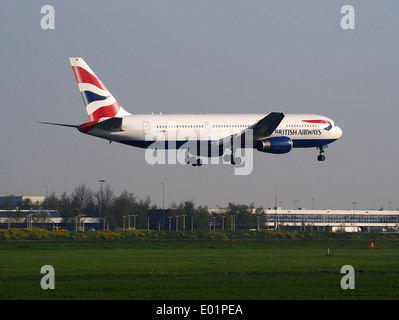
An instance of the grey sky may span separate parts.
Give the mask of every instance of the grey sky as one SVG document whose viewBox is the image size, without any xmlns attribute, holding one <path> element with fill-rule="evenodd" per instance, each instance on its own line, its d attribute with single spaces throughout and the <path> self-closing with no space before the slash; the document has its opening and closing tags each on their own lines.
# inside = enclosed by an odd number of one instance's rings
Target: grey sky
<svg viewBox="0 0 399 320">
<path fill-rule="evenodd" d="M 98 179 L 105 179 L 117 195 L 125 189 L 141 197 L 150 196 L 153 204 L 162 205 L 162 182 L 165 182 L 165 203 L 193 200 L 196 205 L 225 206 L 230 202 L 269 207 L 274 205 L 275 193 L 284 207 L 292 208 L 295 200 L 299 200 L 299 207 L 311 208 L 313 198 L 315 208 L 352 208 L 351 201 L 357 201 L 356 207 L 365 209 L 398 207 L 398 133 L 397 129 L 399 80 L 398 1 L 233 1 L 86 1 L 7 1 L 2 4 L 1 17 L 2 72 L 1 83 L 2 108 L 0 150 L 0 194 L 45 195 L 45 184 L 58 195 L 84 183 L 94 190 L 99 188 Z M 254 169 L 250 176 L 235 176 L 233 167 L 226 165 L 209 165 L 198 168 L 180 165 L 147 165 L 143 149 L 137 149 L 84 135 L 73 129 L 41 125 L 39 121 L 79 124 L 89 121 L 68 60 L 70 56 L 82 56 L 125 109 L 133 113 L 263 113 L 282 111 L 286 113 L 315 113 L 331 117 L 343 130 L 343 137 L 327 149 L 325 162 L 318 162 L 316 149 L 294 150 L 284 156 L 254 152 Z M 349 4 L 355 8 L 355 30 L 344 30 L 340 28 L 341 6 Z M 42 30 L 40 8 L 46 4 L 53 5 L 55 10 L 55 30 Z"/>
</svg>

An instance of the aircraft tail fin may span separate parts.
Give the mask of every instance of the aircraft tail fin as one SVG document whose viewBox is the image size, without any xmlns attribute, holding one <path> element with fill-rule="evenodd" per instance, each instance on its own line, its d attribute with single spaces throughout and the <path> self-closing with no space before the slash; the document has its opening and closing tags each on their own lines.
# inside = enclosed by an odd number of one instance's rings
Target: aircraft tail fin
<svg viewBox="0 0 399 320">
<path fill-rule="evenodd" d="M 86 107 L 86 110 L 91 122 L 99 122 L 110 118 L 131 115 L 122 108 L 118 102 L 86 63 L 83 58 L 77 57 L 70 57 L 70 62 L 80 91 Z"/>
</svg>

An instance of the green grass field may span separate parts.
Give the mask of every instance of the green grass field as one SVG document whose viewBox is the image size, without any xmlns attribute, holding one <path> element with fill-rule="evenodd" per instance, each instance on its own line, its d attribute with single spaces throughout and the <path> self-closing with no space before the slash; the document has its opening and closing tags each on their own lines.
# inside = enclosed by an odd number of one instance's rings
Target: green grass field
<svg viewBox="0 0 399 320">
<path fill-rule="evenodd" d="M 368 241 L 360 240 L 331 241 L 125 241 L 0 242 L 0 300 L 41 299 L 97 299 L 194 300 L 205 300 L 324 299 L 399 299 L 399 241 L 377 241 L 374 248 L 369 248 Z M 42 265 L 52 265 L 55 270 L 55 290 L 43 290 L 39 284 L 43 276 L 40 272 Z M 343 275 L 340 271 L 343 265 L 352 265 L 355 270 L 355 290 L 343 290 L 339 284 Z M 331 255 L 326 255 L 328 247 Z"/>
</svg>

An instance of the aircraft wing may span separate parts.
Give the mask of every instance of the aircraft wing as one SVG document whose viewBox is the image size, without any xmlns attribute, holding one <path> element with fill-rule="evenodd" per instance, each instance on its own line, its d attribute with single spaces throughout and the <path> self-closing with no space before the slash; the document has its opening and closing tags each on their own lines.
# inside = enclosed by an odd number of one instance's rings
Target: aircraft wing
<svg viewBox="0 0 399 320">
<path fill-rule="evenodd" d="M 282 112 L 272 112 L 257 122 L 241 132 L 224 138 L 215 143 L 218 145 L 230 146 L 232 142 L 236 146 L 248 146 L 256 141 L 260 139 L 269 137 L 279 125 L 285 116 Z M 252 129 L 252 135 L 248 134 Z"/>
<path fill-rule="evenodd" d="M 258 140 L 264 138 L 269 137 L 273 132 L 279 125 L 283 119 L 285 115 L 283 113 L 279 112 L 271 112 L 266 116 L 250 127 L 245 131 L 253 129 L 253 138 L 254 140 Z"/>
</svg>

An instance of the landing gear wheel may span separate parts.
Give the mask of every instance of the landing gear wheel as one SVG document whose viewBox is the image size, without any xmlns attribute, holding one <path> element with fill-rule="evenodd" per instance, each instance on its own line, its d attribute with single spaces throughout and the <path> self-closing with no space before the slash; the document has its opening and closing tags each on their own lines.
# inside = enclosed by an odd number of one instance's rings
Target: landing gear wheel
<svg viewBox="0 0 399 320">
<path fill-rule="evenodd" d="M 223 161 L 226 163 L 230 162 L 230 156 L 228 155 L 224 155 L 223 157 Z"/>
<path fill-rule="evenodd" d="M 186 163 L 189 164 L 190 164 L 195 167 L 196 166 L 202 166 L 203 162 L 199 157 L 198 159 L 192 158 L 186 158 Z"/>
<path fill-rule="evenodd" d="M 237 157 L 234 159 L 236 164 L 239 165 L 242 163 L 242 158 L 241 157 Z"/>
<path fill-rule="evenodd" d="M 318 161 L 325 161 L 325 156 L 322 154 L 326 151 L 324 151 L 327 147 L 327 145 L 318 147 L 317 148 L 320 152 L 319 156 L 317 157 Z"/>
<path fill-rule="evenodd" d="M 233 151 L 232 153 L 228 154 L 228 153 L 223 155 L 223 159 L 224 163 L 230 163 L 232 165 L 240 165 L 242 162 L 242 158 L 240 157 L 235 157 L 235 155 Z"/>
<path fill-rule="evenodd" d="M 230 161 L 232 165 L 239 165 L 243 162 L 242 161 L 241 157 L 237 157 L 231 156 L 231 160 L 230 158 L 231 161 Z"/>
</svg>

